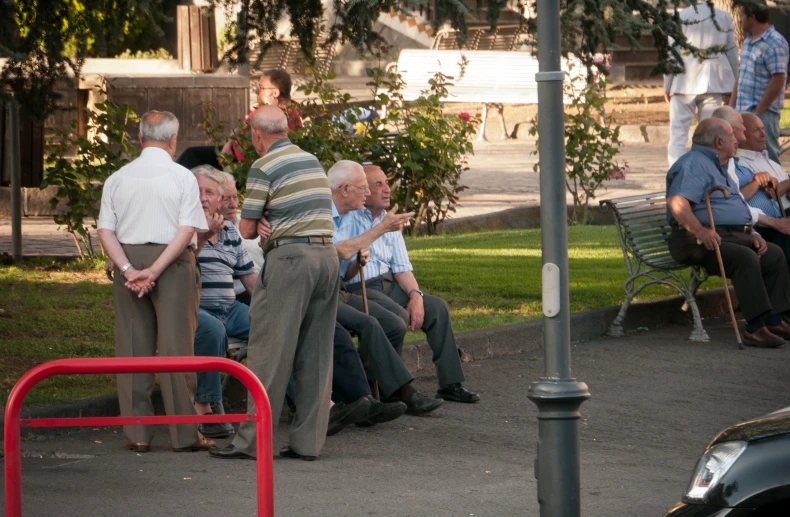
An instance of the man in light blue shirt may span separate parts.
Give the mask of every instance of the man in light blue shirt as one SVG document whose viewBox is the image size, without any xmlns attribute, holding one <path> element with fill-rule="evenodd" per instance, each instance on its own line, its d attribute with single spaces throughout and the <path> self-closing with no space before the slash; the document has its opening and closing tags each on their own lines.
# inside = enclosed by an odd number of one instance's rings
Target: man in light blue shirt
<svg viewBox="0 0 790 517">
<path fill-rule="evenodd" d="M 369 316 L 363 312 L 362 298 L 342 288 L 337 311 L 337 322 L 344 327 L 357 333 L 360 337 L 358 352 L 366 369 L 379 384 L 383 400 L 401 401 L 407 405 L 407 413 L 417 415 L 431 412 L 444 404 L 442 399 L 426 397 L 412 386 L 413 377 L 400 358 L 403 341 L 407 329 L 406 324 L 399 316 L 371 299 L 369 306 Z M 367 247 L 378 238 L 388 232 L 398 231 L 412 214 L 398 214 L 393 210 L 385 216 L 375 228 L 358 235 L 350 236 L 346 231 L 352 213 L 363 209 L 365 197 L 368 192 L 364 170 L 358 163 L 342 159 L 327 171 L 333 200 L 333 219 L 335 226 L 335 235 L 333 239 L 340 261 L 348 261 L 360 255 L 364 264 L 368 256 Z"/>
<path fill-rule="evenodd" d="M 731 125 L 721 119 L 712 118 L 701 121 L 694 133 L 692 149 L 675 162 L 667 173 L 667 220 L 673 228 L 668 241 L 670 254 L 678 263 L 703 266 L 711 276 L 720 274 L 718 254 L 724 266 L 727 276 L 732 282 L 746 323 L 745 344 L 764 348 L 781 346 L 790 336 L 790 325 L 782 318 L 790 309 L 790 275 L 784 254 L 778 246 L 768 243 L 752 229 L 750 212 L 736 185 L 726 172 L 727 162 L 736 154 L 737 142 Z M 706 198 L 708 194 L 716 228 L 711 229 L 706 208 Z M 723 188 L 728 194 L 728 198 L 718 191 L 712 192 L 712 188 Z"/>
<path fill-rule="evenodd" d="M 426 333 L 428 343 L 433 353 L 433 361 L 436 366 L 439 386 L 437 396 L 446 400 L 467 403 L 477 402 L 481 397 L 463 386 L 464 376 L 454 335 L 448 306 L 441 298 L 422 293 L 414 276 L 402 234 L 398 232 L 391 232 L 383 235 L 369 246 L 370 260 L 364 267 L 368 297 L 406 321 L 412 331 L 420 329 Z M 365 166 L 365 172 L 370 193 L 366 198 L 364 210 L 355 211 L 349 214 L 349 220 L 341 226 L 338 239 L 362 234 L 379 224 L 387 215 L 390 203 L 390 191 L 385 173 L 378 166 Z M 346 280 L 349 291 L 358 293 L 361 289 L 357 263 L 341 259 L 341 276 Z"/>
</svg>

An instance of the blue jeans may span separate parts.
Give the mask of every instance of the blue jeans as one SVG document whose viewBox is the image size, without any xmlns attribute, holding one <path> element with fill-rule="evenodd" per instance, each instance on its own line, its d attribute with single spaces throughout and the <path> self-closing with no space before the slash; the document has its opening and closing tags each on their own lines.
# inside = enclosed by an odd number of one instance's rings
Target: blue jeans
<svg viewBox="0 0 790 517">
<path fill-rule="evenodd" d="M 768 110 L 761 114 L 754 113 L 763 123 L 765 128 L 767 149 L 766 149 L 770 159 L 779 162 L 780 148 L 778 140 L 779 136 L 779 127 L 780 115 L 774 111 Z"/>
<path fill-rule="evenodd" d="M 213 307 L 200 307 L 198 315 L 198 326 L 195 337 L 194 348 L 195 356 L 225 357 L 228 336 L 235 337 L 244 340 L 248 339 L 250 326 L 249 319 L 249 307 L 236 301 L 232 305 Z M 220 372 L 202 372 L 197 374 L 197 389 L 194 402 L 201 403 L 222 402 L 222 397 Z"/>
</svg>

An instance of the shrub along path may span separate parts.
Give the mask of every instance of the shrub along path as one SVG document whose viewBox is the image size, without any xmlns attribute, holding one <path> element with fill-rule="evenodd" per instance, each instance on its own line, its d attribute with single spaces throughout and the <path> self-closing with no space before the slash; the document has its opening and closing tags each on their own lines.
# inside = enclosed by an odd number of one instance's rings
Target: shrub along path
<svg viewBox="0 0 790 517">
<path fill-rule="evenodd" d="M 0 356 L 0 400 L 4 403 L 10 389 L 23 372 L 44 361 L 67 357 L 114 356 L 114 344 L 112 288 L 102 270 L 75 262 L 58 264 L 51 260 L 38 258 L 17 266 L 4 266 L 0 271 Z M 533 229 L 487 232 L 409 239 L 407 243 L 418 280 L 425 291 L 442 297 L 449 303 L 457 332 L 520 322 L 540 317 L 541 286 L 540 230 Z M 570 299 L 573 312 L 620 304 L 623 297 L 622 285 L 626 275 L 614 226 L 593 227 L 570 227 L 569 235 Z M 48 380 L 32 391 L 28 399 L 29 405 L 49 404 L 115 392 L 114 378 L 107 376 L 64 376 Z M 640 295 L 641 300 L 677 294 L 665 288 L 652 286 Z M 423 333 L 409 333 L 407 340 L 424 340 Z"/>
</svg>

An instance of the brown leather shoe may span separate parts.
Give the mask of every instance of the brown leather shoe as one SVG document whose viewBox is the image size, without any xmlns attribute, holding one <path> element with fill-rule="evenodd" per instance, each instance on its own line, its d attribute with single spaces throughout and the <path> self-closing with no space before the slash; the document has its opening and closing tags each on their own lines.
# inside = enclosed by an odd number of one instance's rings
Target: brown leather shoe
<svg viewBox="0 0 790 517">
<path fill-rule="evenodd" d="M 763 326 L 753 333 L 745 332 L 743 341 L 745 345 L 762 348 L 775 348 L 785 344 L 785 340 L 781 337 L 771 332 L 767 327 Z"/>
<path fill-rule="evenodd" d="M 790 341 L 790 324 L 786 321 L 782 320 L 780 324 L 775 326 L 767 326 L 768 331 L 775 335 Z"/>
<path fill-rule="evenodd" d="M 199 438 L 199 440 L 190 446 L 178 448 L 173 448 L 173 452 L 186 452 L 207 451 L 216 445 L 216 441 L 203 438 Z"/>
<path fill-rule="evenodd" d="M 135 452 L 140 453 L 145 453 L 150 452 L 150 442 L 135 442 L 125 441 L 124 447 Z"/>
</svg>

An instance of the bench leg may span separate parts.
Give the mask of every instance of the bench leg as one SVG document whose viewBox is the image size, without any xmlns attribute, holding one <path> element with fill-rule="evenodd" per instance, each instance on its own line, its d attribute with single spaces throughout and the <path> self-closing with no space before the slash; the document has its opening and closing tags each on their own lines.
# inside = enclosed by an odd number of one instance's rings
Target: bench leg
<svg viewBox="0 0 790 517">
<path fill-rule="evenodd" d="M 485 135 L 486 125 L 488 113 L 488 104 L 483 103 L 482 119 L 477 140 L 479 142 L 487 141 Z"/>
<path fill-rule="evenodd" d="M 626 292 L 626 297 L 617 316 L 607 330 L 606 335 L 610 337 L 623 337 L 625 334 L 622 325 L 628 309 L 633 298 L 636 294 L 636 292 Z"/>
<path fill-rule="evenodd" d="M 505 140 L 510 139 L 511 137 L 507 130 L 504 115 L 504 108 L 503 104 L 499 103 L 494 105 L 497 109 L 501 125 L 502 133 L 502 139 Z"/>
<path fill-rule="evenodd" d="M 696 302 L 695 295 L 700 284 L 708 277 L 704 270 L 693 269 L 690 280 L 685 292 L 686 304 L 691 310 L 693 319 L 694 328 L 689 338 L 690 341 L 701 342 L 707 342 L 711 340 L 703 327 L 699 310 Z"/>
</svg>

